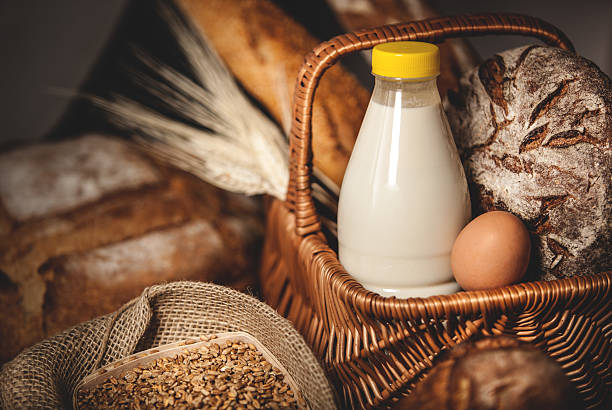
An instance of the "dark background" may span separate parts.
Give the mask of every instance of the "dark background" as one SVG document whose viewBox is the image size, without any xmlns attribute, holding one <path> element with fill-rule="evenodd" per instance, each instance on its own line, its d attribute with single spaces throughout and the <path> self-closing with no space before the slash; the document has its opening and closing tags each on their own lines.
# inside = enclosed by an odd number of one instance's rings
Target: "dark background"
<svg viewBox="0 0 612 410">
<path fill-rule="evenodd" d="M 131 55 L 130 46 L 135 44 L 167 62 L 181 66 L 180 56 L 176 55 L 172 40 L 155 14 L 154 1 L 134 0 L 2 0 L 0 4 L 0 131 L 0 150 L 43 138 L 57 139 L 92 130 L 111 131 L 100 113 L 81 100 L 74 100 L 68 95 L 78 91 L 107 96 L 113 92 L 137 93 L 126 74 L 126 68 L 137 64 Z M 612 1 L 597 0 L 589 1 L 480 0 L 468 1 L 432 0 L 431 4 L 444 14 L 502 11 L 523 13 L 542 18 L 554 24 L 567 34 L 580 54 L 594 61 L 608 76 L 612 71 Z M 326 39 L 342 31 L 323 1 L 303 1 L 276 0 L 286 11 L 304 24 L 319 38 Z M 529 39 L 497 36 L 474 39 L 471 41 L 484 58 L 496 52 L 534 41 Z"/>
</svg>

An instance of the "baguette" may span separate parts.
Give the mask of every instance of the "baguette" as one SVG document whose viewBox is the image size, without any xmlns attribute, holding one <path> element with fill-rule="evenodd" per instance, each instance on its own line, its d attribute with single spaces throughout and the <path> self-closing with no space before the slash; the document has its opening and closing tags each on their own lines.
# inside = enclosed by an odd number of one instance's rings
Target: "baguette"
<svg viewBox="0 0 612 410">
<path fill-rule="evenodd" d="M 348 31 L 354 31 L 359 29 L 401 22 L 405 22 L 435 17 L 440 14 L 425 0 L 408 0 L 400 1 L 378 0 L 362 0 L 358 2 L 348 2 L 344 0 L 327 0 L 327 2 L 334 11 L 343 27 Z M 438 79 L 438 88 L 443 98 L 449 89 L 457 90 L 459 78 L 480 62 L 480 58 L 469 42 L 463 39 L 449 39 L 440 44 L 440 75 Z"/>
<path fill-rule="evenodd" d="M 241 85 L 256 99 L 287 132 L 291 123 L 291 108 L 296 76 L 305 56 L 320 42 L 271 2 L 262 0 L 177 0 L 183 10 L 205 34 Z M 313 113 L 313 164 L 340 186 L 341 181 L 369 99 L 369 93 L 355 78 L 340 65 L 335 65 L 323 78 L 316 92 Z"/>
</svg>

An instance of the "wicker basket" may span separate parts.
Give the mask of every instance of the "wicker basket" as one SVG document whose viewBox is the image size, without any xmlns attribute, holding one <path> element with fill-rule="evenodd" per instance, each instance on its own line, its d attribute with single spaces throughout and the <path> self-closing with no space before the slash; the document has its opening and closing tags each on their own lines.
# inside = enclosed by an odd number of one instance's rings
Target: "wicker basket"
<svg viewBox="0 0 612 410">
<path fill-rule="evenodd" d="M 531 282 L 485 291 L 463 292 L 451 295 L 409 299 L 386 298 L 366 290 L 345 271 L 323 235 L 311 194 L 312 149 L 311 144 L 311 116 L 315 90 L 322 74 L 344 55 L 390 41 L 415 40 L 438 42 L 450 37 L 490 34 L 516 34 L 536 37 L 551 45 L 573 51 L 570 41 L 556 28 L 538 19 L 518 15 L 489 14 L 438 18 L 374 28 L 338 36 L 318 46 L 307 57 L 299 73 L 295 93 L 291 134 L 290 183 L 286 202 L 272 200 L 268 207 L 267 233 L 260 276 L 265 300 L 293 322 L 322 362 L 347 407 L 372 407 L 391 403 L 394 398 L 408 393 L 432 366 L 441 351 L 477 336 L 510 335 L 536 346 L 558 362 L 578 390 L 588 408 L 610 405 L 612 385 L 612 355 L 611 272 L 548 282 Z"/>
</svg>

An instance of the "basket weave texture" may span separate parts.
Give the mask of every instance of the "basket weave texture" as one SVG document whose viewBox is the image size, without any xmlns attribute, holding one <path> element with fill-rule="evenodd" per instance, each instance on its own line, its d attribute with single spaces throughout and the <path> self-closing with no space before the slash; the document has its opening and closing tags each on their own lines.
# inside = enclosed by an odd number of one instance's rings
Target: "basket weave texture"
<svg viewBox="0 0 612 410">
<path fill-rule="evenodd" d="M 71 408 L 73 391 L 83 378 L 98 368 L 137 352 L 158 346 L 204 335 L 235 331 L 246 331 L 260 341 L 282 364 L 297 383 L 306 400 L 314 410 L 334 408 L 333 393 L 318 362 L 300 335 L 289 323 L 268 306 L 247 295 L 228 288 L 212 284 L 189 282 L 176 282 L 147 288 L 139 298 L 135 299 L 116 312 L 84 323 L 44 341 L 23 352 L 12 361 L 4 365 L 0 373 L 0 408 L 6 409 L 19 408 Z"/>
<path fill-rule="evenodd" d="M 550 45 L 573 51 L 573 46 L 562 32 L 544 21 L 526 16 L 503 14 L 489 14 L 438 18 L 386 26 L 341 35 L 321 44 L 308 55 L 298 75 L 294 100 L 290 156 L 290 184 L 286 202 L 271 200 L 267 212 L 267 232 L 260 274 L 264 298 L 280 313 L 291 320 L 324 364 L 338 391 L 345 406 L 359 408 L 388 404 L 402 394 L 407 394 L 434 364 L 441 351 L 477 336 L 509 335 L 536 346 L 557 361 L 579 392 L 588 408 L 610 406 L 612 385 L 612 335 L 611 294 L 612 272 L 547 282 L 530 282 L 487 291 L 463 292 L 452 295 L 407 299 L 386 298 L 366 290 L 345 271 L 321 231 L 321 224 L 311 195 L 312 147 L 312 106 L 317 85 L 324 72 L 346 54 L 366 49 L 385 42 L 407 40 L 438 42 L 450 37 L 489 34 L 518 34 L 536 37 Z"/>
</svg>

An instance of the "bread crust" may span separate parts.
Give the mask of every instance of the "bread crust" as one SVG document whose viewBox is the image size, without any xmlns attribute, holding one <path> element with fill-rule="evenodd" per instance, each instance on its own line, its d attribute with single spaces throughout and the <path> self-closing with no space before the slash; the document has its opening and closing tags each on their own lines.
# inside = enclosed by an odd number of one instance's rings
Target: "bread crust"
<svg viewBox="0 0 612 410">
<path fill-rule="evenodd" d="M 396 408 L 412 408 L 425 410 L 470 409 L 476 410 L 495 409 L 531 409 L 550 408 L 571 410 L 584 408 L 579 399 L 576 391 L 558 364 L 534 347 L 520 343 L 515 339 L 502 336 L 485 338 L 474 342 L 469 341 L 458 345 L 449 352 L 444 352 L 441 356 L 441 360 L 416 387 L 414 392 L 402 400 Z"/>
<path fill-rule="evenodd" d="M 511 211 L 527 224 L 532 238 L 532 259 L 528 279 L 553 279 L 577 275 L 585 275 L 612 269 L 612 152 L 612 86 L 609 78 L 590 61 L 557 48 L 533 45 L 508 50 L 488 60 L 461 79 L 459 93 L 449 93 L 446 105 L 449 121 L 466 170 L 476 214 L 495 209 Z"/>
<path fill-rule="evenodd" d="M 304 58 L 319 42 L 302 27 L 272 3 L 266 0 L 179 0 L 179 4 L 211 41 L 218 53 L 247 92 L 262 104 L 277 122 L 288 132 L 292 119 L 291 109 L 296 78 Z M 353 75 L 337 64 L 324 75 L 316 92 L 313 110 L 313 164 L 340 186 L 369 98 L 369 92 L 361 86 Z"/>
</svg>

